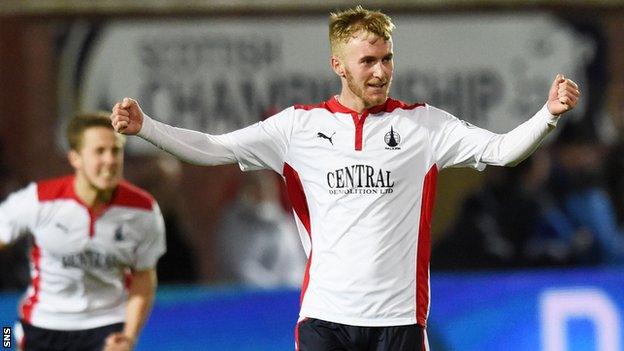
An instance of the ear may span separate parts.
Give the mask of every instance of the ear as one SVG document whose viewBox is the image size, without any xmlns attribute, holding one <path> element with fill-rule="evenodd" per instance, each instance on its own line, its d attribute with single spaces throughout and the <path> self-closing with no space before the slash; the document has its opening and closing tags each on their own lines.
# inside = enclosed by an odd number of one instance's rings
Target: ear
<svg viewBox="0 0 624 351">
<path fill-rule="evenodd" d="M 75 170 L 80 169 L 82 164 L 82 160 L 80 154 L 76 151 L 71 149 L 68 153 L 68 160 L 70 164 Z"/>
<path fill-rule="evenodd" d="M 337 55 L 333 54 L 330 60 L 330 64 L 332 68 L 337 75 L 342 78 L 346 77 L 344 66 L 341 61 L 339 57 Z"/>
</svg>

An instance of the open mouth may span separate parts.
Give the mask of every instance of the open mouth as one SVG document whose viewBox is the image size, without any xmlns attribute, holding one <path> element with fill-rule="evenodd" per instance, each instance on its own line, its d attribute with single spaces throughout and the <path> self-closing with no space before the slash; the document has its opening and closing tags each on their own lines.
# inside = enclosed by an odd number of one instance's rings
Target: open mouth
<svg viewBox="0 0 624 351">
<path fill-rule="evenodd" d="M 386 83 L 368 83 L 367 85 L 372 88 L 378 89 L 382 89 L 383 88 L 388 84 Z"/>
<path fill-rule="evenodd" d="M 110 171 L 102 171 L 100 174 L 103 178 L 108 179 L 113 179 L 115 177 L 115 173 Z"/>
</svg>

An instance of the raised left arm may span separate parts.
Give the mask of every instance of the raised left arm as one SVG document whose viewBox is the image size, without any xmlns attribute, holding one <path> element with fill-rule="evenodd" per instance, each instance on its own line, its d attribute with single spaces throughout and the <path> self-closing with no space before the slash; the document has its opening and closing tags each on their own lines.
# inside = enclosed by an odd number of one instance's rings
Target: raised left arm
<svg viewBox="0 0 624 351">
<path fill-rule="evenodd" d="M 499 134 L 490 140 L 482 156 L 481 160 L 487 164 L 502 166 L 515 166 L 532 154 L 539 146 L 543 140 L 554 128 L 562 114 L 573 109 L 576 105 L 580 96 L 577 84 L 571 80 L 565 78 L 562 74 L 558 74 L 553 82 L 549 91 L 547 102 L 542 109 L 531 118 L 509 132 L 504 134 Z"/>
</svg>

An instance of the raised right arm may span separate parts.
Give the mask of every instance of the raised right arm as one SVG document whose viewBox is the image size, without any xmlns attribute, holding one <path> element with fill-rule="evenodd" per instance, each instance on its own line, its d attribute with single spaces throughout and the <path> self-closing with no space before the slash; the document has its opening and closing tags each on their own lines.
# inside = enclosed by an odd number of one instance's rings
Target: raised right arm
<svg viewBox="0 0 624 351">
<path fill-rule="evenodd" d="M 170 153 L 183 161 L 198 165 L 209 166 L 216 165 L 231 164 L 237 162 L 235 155 L 225 144 L 222 136 L 217 136 L 186 129 L 173 127 L 144 116 L 143 125 L 137 135 L 153 144 L 159 148 Z"/>
<path fill-rule="evenodd" d="M 136 101 L 129 98 L 125 98 L 113 107 L 111 117 L 111 122 L 116 131 L 128 135 L 137 135 L 153 144 L 159 148 L 170 153 L 180 159 L 193 164 L 209 166 L 214 165 L 231 164 L 237 162 L 234 152 L 226 144 L 223 137 L 170 126 L 152 119 L 145 115 Z"/>
</svg>

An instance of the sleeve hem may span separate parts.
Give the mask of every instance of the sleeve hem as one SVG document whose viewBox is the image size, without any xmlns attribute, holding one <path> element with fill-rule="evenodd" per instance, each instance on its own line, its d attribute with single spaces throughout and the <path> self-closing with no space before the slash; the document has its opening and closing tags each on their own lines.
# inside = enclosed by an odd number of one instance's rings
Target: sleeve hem
<svg viewBox="0 0 624 351">
<path fill-rule="evenodd" d="M 556 127 L 557 124 L 560 116 L 558 115 L 552 115 L 549 111 L 547 107 L 547 102 L 537 113 L 547 124 Z"/>
</svg>

